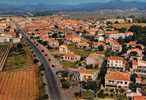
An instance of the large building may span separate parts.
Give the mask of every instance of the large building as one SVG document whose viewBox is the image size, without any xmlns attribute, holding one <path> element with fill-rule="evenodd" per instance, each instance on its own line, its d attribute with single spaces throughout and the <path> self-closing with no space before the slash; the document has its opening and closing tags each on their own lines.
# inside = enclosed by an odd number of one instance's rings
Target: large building
<svg viewBox="0 0 146 100">
<path fill-rule="evenodd" d="M 107 67 L 113 70 L 115 70 L 124 71 L 125 69 L 125 61 L 123 57 L 117 56 L 110 56 L 112 57 L 108 57 L 107 62 L 108 66 L 107 64 Z"/>
</svg>

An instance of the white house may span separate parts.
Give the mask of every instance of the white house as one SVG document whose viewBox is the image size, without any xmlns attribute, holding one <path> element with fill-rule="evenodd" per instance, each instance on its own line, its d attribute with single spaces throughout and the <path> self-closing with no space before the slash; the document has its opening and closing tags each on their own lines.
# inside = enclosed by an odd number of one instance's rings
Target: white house
<svg viewBox="0 0 146 100">
<path fill-rule="evenodd" d="M 121 88 L 128 89 L 128 88 L 130 81 L 130 74 L 126 72 L 111 71 L 107 72 L 107 73 L 105 77 L 105 87 L 108 88 L 108 87 Z"/>
<path fill-rule="evenodd" d="M 125 70 L 125 61 L 123 57 L 117 56 L 111 56 L 107 58 L 107 64 L 108 66 L 107 67 L 111 69 L 121 70 Z"/>
</svg>

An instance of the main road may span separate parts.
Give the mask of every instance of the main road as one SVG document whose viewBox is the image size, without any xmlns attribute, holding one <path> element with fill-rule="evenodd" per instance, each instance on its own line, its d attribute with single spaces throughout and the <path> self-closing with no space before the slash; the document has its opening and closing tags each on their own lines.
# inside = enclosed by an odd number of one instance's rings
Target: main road
<svg viewBox="0 0 146 100">
<path fill-rule="evenodd" d="M 48 59 L 44 56 L 40 50 L 33 44 L 30 38 L 27 33 L 26 33 L 20 28 L 18 24 L 15 23 L 15 24 L 17 28 L 17 33 L 18 31 L 20 35 L 21 33 L 23 37 L 29 44 L 33 49 L 36 55 L 39 59 L 41 63 L 42 63 L 44 68 L 45 68 L 45 76 L 48 84 L 49 96 L 50 100 L 62 100 L 61 94 L 58 86 L 56 78 L 52 70 L 51 71 L 51 67 L 49 65 Z"/>
</svg>

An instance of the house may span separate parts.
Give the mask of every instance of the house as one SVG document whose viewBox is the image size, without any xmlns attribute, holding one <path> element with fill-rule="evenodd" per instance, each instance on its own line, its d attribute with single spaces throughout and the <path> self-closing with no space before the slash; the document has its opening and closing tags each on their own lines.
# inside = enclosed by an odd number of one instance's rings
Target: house
<svg viewBox="0 0 146 100">
<path fill-rule="evenodd" d="M 67 53 L 69 54 L 64 54 L 62 57 L 63 62 L 64 61 L 73 62 L 79 61 L 81 57 L 78 55 L 71 53 Z"/>
<path fill-rule="evenodd" d="M 4 32 L 4 29 L 6 29 L 8 25 L 8 23 L 4 21 L 2 22 L 1 20 L 0 25 L 0 32 Z"/>
<path fill-rule="evenodd" d="M 114 42 L 111 47 L 112 51 L 117 52 L 121 52 L 122 50 L 122 45 L 118 42 Z"/>
<path fill-rule="evenodd" d="M 136 41 L 129 41 L 131 42 L 127 43 L 127 47 L 138 48 L 142 50 L 144 50 L 145 46 L 141 44 Z"/>
<path fill-rule="evenodd" d="M 105 39 L 105 37 L 100 35 L 96 35 L 95 38 L 96 39 L 99 41 L 103 42 Z"/>
<path fill-rule="evenodd" d="M 86 49 L 90 48 L 90 44 L 89 43 L 85 41 L 82 41 L 76 44 L 78 48 L 80 48 L 84 49 L 85 48 Z"/>
<path fill-rule="evenodd" d="M 108 38 L 107 40 L 106 38 L 106 43 L 111 50 L 115 52 L 121 52 L 122 50 L 122 46 L 118 41 L 114 39 Z"/>
<path fill-rule="evenodd" d="M 49 37 L 48 34 L 44 34 L 38 33 L 38 34 L 43 41 L 48 41 Z"/>
<path fill-rule="evenodd" d="M 90 36 L 91 35 L 95 35 L 96 34 L 98 30 L 94 28 L 90 28 L 89 31 Z"/>
<path fill-rule="evenodd" d="M 132 99 L 138 96 L 142 96 L 141 90 L 142 89 L 138 88 L 137 87 L 136 92 L 133 92 L 130 90 L 129 89 L 127 93 L 127 97 L 133 98 L 131 99 L 134 100 Z M 142 99 L 137 99 L 140 100 Z"/>
<path fill-rule="evenodd" d="M 130 32 L 120 33 L 109 31 L 107 31 L 106 34 L 109 38 L 118 39 L 120 38 L 125 39 L 127 37 L 129 37 L 134 35 L 134 33 Z"/>
<path fill-rule="evenodd" d="M 0 35 L 0 43 L 10 42 L 12 37 L 11 35 L 1 34 Z"/>
<path fill-rule="evenodd" d="M 16 38 L 14 37 L 10 34 L 0 34 L 0 43 L 10 43 L 10 42 L 14 44 L 16 44 L 20 42 L 22 40 L 20 38 Z"/>
<path fill-rule="evenodd" d="M 134 72 L 141 75 L 146 75 L 146 61 L 142 60 L 137 60 L 139 61 L 134 60 L 133 62 L 132 60 L 132 67 Z"/>
<path fill-rule="evenodd" d="M 81 40 L 80 36 L 77 35 L 72 33 L 69 33 L 65 34 L 65 39 L 72 42 L 77 43 L 79 43 Z"/>
<path fill-rule="evenodd" d="M 119 18 L 114 18 L 110 19 L 107 19 L 103 22 L 105 23 L 109 22 L 114 24 L 115 23 L 125 23 L 125 19 Z"/>
<path fill-rule="evenodd" d="M 131 48 L 133 49 L 129 49 L 127 52 L 127 56 L 128 54 L 130 58 L 132 61 L 133 59 L 142 60 L 144 55 L 143 52 L 143 50 L 139 48 Z"/>
<path fill-rule="evenodd" d="M 59 42 L 53 38 L 49 38 L 48 41 L 48 43 L 49 47 L 54 48 L 58 48 L 59 46 Z"/>
<path fill-rule="evenodd" d="M 134 100 L 146 100 L 146 96 L 135 96 L 131 99 Z"/>
<path fill-rule="evenodd" d="M 70 52 L 67 46 L 68 45 L 63 45 L 59 46 L 59 53 L 62 54 L 68 54 Z"/>
<path fill-rule="evenodd" d="M 92 80 L 96 80 L 98 73 L 98 71 L 94 69 L 92 69 L 80 68 L 79 71 L 80 77 L 80 81 L 85 81 Z"/>
<path fill-rule="evenodd" d="M 113 89 L 114 92 L 115 90 L 116 89 L 120 89 L 121 88 L 127 90 L 129 86 L 130 80 L 130 74 L 127 72 L 112 71 L 111 71 L 107 72 L 107 73 L 105 77 L 105 88 L 109 89 Z"/>
<path fill-rule="evenodd" d="M 103 42 L 93 42 L 92 44 L 92 48 L 99 50 L 100 47 L 104 48 L 102 49 L 104 50 L 108 49 L 107 48 L 105 43 Z"/>
<path fill-rule="evenodd" d="M 107 58 L 107 67 L 112 70 L 124 71 L 125 69 L 125 61 L 123 57 L 117 56 L 111 56 Z"/>
</svg>

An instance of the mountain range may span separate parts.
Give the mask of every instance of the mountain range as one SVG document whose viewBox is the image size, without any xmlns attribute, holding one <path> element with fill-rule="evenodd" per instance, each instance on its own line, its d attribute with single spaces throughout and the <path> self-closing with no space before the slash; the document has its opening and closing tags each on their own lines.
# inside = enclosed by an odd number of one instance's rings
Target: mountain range
<svg viewBox="0 0 146 100">
<path fill-rule="evenodd" d="M 60 4 L 43 4 L 45 3 L 41 4 L 29 4 L 19 5 L 3 4 L 1 2 L 0 7 L 0 14 L 4 13 L 8 14 L 6 13 L 16 13 L 16 12 L 18 13 L 23 12 L 23 13 L 28 11 L 31 12 L 35 12 L 52 11 L 89 11 L 105 9 L 119 9 L 123 10 L 127 9 L 131 9 L 146 10 L 146 2 L 134 1 L 129 2 L 127 1 L 117 0 L 113 0 L 113 1 L 101 3 L 102 2 L 87 3 L 74 5 Z"/>
</svg>

